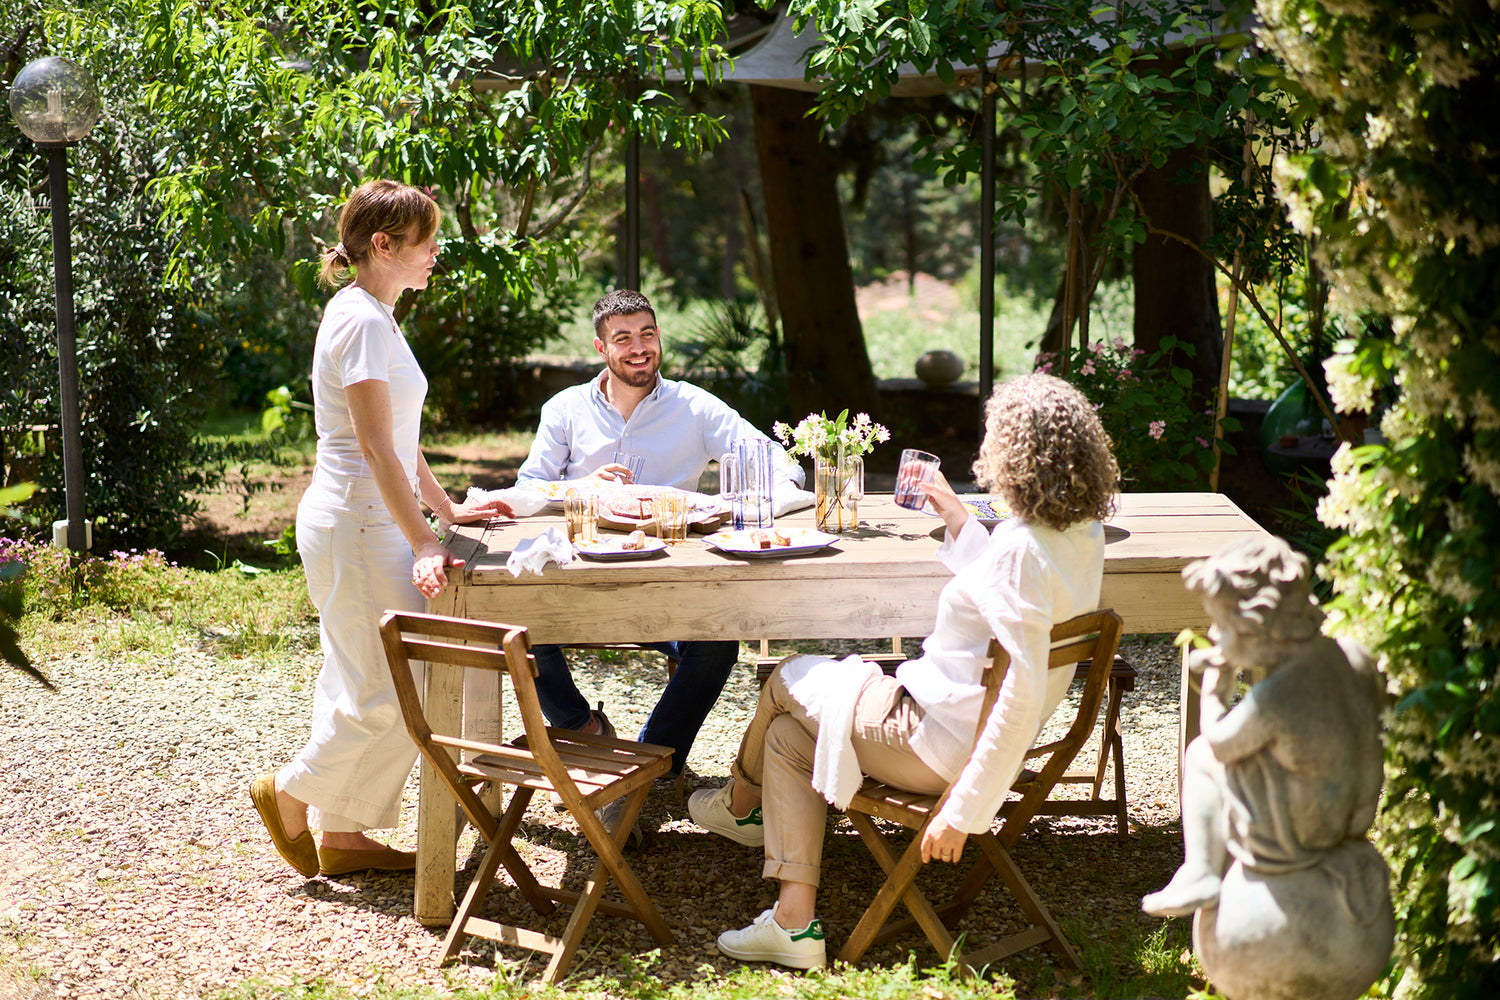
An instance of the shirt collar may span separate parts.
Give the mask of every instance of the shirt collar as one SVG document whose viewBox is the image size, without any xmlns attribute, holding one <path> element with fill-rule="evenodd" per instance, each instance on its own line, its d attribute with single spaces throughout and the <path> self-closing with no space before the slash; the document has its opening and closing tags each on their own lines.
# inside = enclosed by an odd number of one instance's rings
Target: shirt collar
<svg viewBox="0 0 1500 1000">
<path fill-rule="evenodd" d="M 592 381 L 592 387 L 591 394 L 597 403 L 601 403 L 605 405 L 611 405 L 603 390 L 604 383 L 608 376 L 609 371 L 607 367 L 599 372 Z M 648 400 L 659 400 L 664 389 L 666 381 L 658 371 L 654 388 L 644 399 Z"/>
</svg>

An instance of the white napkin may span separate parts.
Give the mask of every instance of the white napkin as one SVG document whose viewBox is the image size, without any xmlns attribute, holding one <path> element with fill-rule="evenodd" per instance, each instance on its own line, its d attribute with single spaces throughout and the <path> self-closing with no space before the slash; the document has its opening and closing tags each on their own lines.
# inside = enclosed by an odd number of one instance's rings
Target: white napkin
<svg viewBox="0 0 1500 1000">
<path fill-rule="evenodd" d="M 781 676 L 792 696 L 818 724 L 811 784 L 835 808 L 843 810 L 862 784 L 863 775 L 853 747 L 852 733 L 857 699 L 865 684 L 880 672 L 879 667 L 853 654 L 840 660 L 808 654 L 791 658 L 780 666 Z"/>
<path fill-rule="evenodd" d="M 574 551 L 561 528 L 554 526 L 548 528 L 536 537 L 522 540 L 507 558 L 506 567 L 516 578 L 526 571 L 541 575 L 549 561 L 565 567 L 574 560 Z"/>
<path fill-rule="evenodd" d="M 467 501 L 472 503 L 498 499 L 502 500 L 510 506 L 518 518 L 534 515 L 543 509 L 548 501 L 544 493 L 537 487 L 526 481 L 511 487 L 498 490 L 488 490 L 470 486 L 467 495 Z"/>
<path fill-rule="evenodd" d="M 778 517 L 811 506 L 815 503 L 815 495 L 811 492 L 799 489 L 789 481 L 779 481 L 773 485 L 772 496 L 773 516 Z"/>
</svg>

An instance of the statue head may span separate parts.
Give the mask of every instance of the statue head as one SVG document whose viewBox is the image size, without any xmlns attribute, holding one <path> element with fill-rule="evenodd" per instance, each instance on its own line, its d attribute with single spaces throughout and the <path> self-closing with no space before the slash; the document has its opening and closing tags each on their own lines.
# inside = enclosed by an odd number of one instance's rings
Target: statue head
<svg viewBox="0 0 1500 1000">
<path fill-rule="evenodd" d="M 1308 581 L 1308 560 L 1279 537 L 1261 536 L 1235 543 L 1213 557 L 1193 562 L 1182 571 L 1187 589 L 1200 594 L 1215 623 L 1216 638 L 1226 658 L 1238 666 L 1275 668 L 1276 662 L 1264 647 L 1287 643 L 1298 643 L 1318 638 L 1323 615 L 1314 598 Z"/>
</svg>

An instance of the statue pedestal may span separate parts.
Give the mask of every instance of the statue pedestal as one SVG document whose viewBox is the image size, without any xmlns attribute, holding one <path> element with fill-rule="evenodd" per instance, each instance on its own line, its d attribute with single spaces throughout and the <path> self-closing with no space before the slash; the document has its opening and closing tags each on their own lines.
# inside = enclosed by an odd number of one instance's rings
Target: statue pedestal
<svg viewBox="0 0 1500 1000">
<path fill-rule="evenodd" d="M 1357 1000 L 1384 970 L 1393 945 L 1394 925 L 1387 866 L 1377 850 L 1364 839 L 1353 839 L 1329 852 L 1323 863 L 1300 871 L 1268 875 L 1249 872 L 1237 861 L 1224 876 L 1218 905 L 1199 909 L 1193 922 L 1194 948 L 1217 991 L 1238 1000 Z"/>
</svg>

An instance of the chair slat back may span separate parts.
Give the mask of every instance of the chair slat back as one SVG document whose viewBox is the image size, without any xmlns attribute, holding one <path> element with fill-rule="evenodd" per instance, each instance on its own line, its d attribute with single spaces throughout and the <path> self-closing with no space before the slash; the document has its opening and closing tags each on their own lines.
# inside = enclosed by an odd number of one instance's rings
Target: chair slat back
<svg viewBox="0 0 1500 1000">
<path fill-rule="evenodd" d="M 1053 753 L 1041 775 L 1018 803 L 1007 803 L 1005 828 L 1010 829 L 1014 815 L 1016 832 L 1006 846 L 1010 846 L 1045 799 L 1088 736 L 1105 689 L 1121 630 L 1121 618 L 1111 610 L 1106 609 L 1078 616 L 1056 625 L 1052 630 L 1048 666 L 1049 672 L 1068 667 L 1091 657 L 1107 656 L 1103 671 L 1092 668 L 1080 699 L 1080 707 L 1066 737 L 1043 748 Z M 970 754 L 972 756 L 999 695 L 1011 664 L 1010 654 L 998 640 L 991 639 L 989 649 L 990 662 L 983 671 L 985 692 Z M 900 820 L 899 813 L 904 809 L 916 810 L 912 804 L 898 804 L 887 801 L 881 818 Z M 952 783 L 930 808 L 933 814 L 941 809 L 952 791 Z"/>
<path fill-rule="evenodd" d="M 498 828 L 494 817 L 478 798 L 459 766 L 457 750 L 465 749 L 479 753 L 499 748 L 487 743 L 465 739 L 461 733 L 435 733 L 428 722 L 417 687 L 412 665 L 417 660 L 432 664 L 460 666 L 500 671 L 509 667 L 506 656 L 499 650 L 507 635 L 525 629 L 503 624 L 462 620 L 411 612 L 388 611 L 381 619 L 380 631 L 393 681 L 409 733 L 425 760 L 459 803 L 468 819 L 490 841 Z"/>
<path fill-rule="evenodd" d="M 1092 660 L 1070 727 L 1061 738 L 1029 750 L 1027 758 L 1048 755 L 1037 778 L 1024 788 L 1020 801 L 1008 802 L 1002 812 L 1004 825 L 998 836 L 1007 849 L 1014 844 L 1085 744 L 1096 722 L 1122 631 L 1122 620 L 1111 610 L 1106 609 L 1073 618 L 1053 630 L 1054 647 L 1049 655 L 1049 670 L 1071 669 L 1082 660 Z"/>
</svg>

